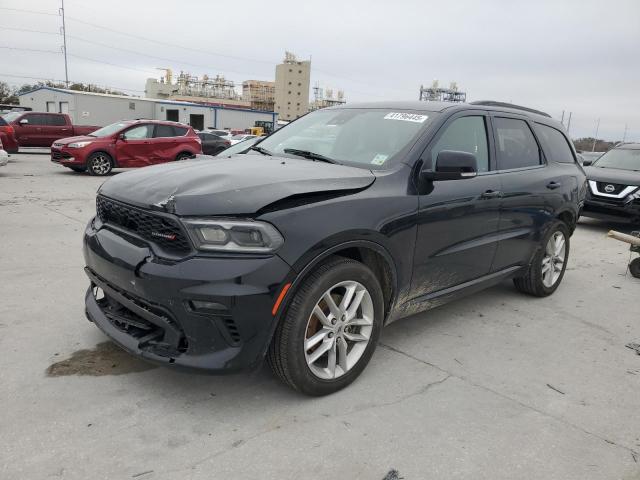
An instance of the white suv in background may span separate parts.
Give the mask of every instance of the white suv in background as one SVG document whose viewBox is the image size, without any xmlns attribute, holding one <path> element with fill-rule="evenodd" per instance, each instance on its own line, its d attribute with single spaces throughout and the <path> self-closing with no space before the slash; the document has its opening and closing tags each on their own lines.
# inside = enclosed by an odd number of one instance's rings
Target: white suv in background
<svg viewBox="0 0 640 480">
<path fill-rule="evenodd" d="M 221 138 L 226 140 L 231 141 L 231 139 L 234 135 L 231 132 L 224 130 L 209 128 L 202 130 L 203 133 L 209 133 L 217 136 Z"/>
</svg>

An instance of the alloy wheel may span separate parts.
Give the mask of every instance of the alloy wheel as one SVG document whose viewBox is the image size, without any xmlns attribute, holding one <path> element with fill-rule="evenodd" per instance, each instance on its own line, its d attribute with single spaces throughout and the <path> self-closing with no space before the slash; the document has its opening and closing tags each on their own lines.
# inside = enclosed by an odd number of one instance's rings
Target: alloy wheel
<svg viewBox="0 0 640 480">
<path fill-rule="evenodd" d="M 555 231 L 549 239 L 545 248 L 545 252 L 542 261 L 542 280 L 545 287 L 549 288 L 553 287 L 558 280 L 563 270 L 566 254 L 566 243 L 564 234 L 560 231 Z"/>
<path fill-rule="evenodd" d="M 370 340 L 373 329 L 374 309 L 372 298 L 366 287 L 355 281 L 343 281 L 329 288 L 317 302 L 307 322 L 304 344 L 305 357 L 309 368 L 316 377 L 326 380 L 332 380 L 342 376 L 354 367 L 365 351 Z"/>
<path fill-rule="evenodd" d="M 98 175 L 105 175 L 110 171 L 111 167 L 111 162 L 109 158 L 104 155 L 98 155 L 93 158 L 91 163 L 91 167 L 94 173 Z"/>
</svg>

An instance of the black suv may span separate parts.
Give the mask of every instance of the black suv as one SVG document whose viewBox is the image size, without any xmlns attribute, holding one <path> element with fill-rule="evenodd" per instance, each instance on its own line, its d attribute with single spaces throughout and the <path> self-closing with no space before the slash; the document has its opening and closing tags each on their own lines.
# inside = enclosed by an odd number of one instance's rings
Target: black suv
<svg viewBox="0 0 640 480">
<path fill-rule="evenodd" d="M 192 160 L 126 172 L 104 182 L 97 195 L 97 216 L 89 222 L 84 239 L 84 256 L 91 285 L 86 295 L 87 317 L 126 351 L 158 363 L 221 373 L 256 368 L 266 357 L 278 377 L 291 386 L 310 395 L 329 394 L 351 383 L 363 370 L 374 352 L 382 325 L 511 278 L 520 291 L 541 297 L 553 293 L 561 282 L 567 263 L 570 241 L 586 190 L 585 176 L 562 126 L 541 112 L 492 102 L 469 104 L 414 102 L 351 105 L 314 111 L 270 135 L 244 155 L 206 161 Z"/>
<path fill-rule="evenodd" d="M 588 180 L 589 187 L 583 211 L 584 216 L 605 220 L 630 223 L 640 226 L 640 143 L 624 143 L 617 146 L 600 157 L 594 163 L 586 159 L 583 164 Z"/>
</svg>

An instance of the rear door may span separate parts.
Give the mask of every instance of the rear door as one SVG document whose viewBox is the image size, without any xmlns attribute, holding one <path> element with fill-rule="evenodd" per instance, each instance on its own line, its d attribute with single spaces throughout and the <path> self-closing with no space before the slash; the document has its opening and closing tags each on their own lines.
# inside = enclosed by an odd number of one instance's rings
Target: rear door
<svg viewBox="0 0 640 480">
<path fill-rule="evenodd" d="M 130 167 L 140 167 L 157 163 L 155 157 L 154 146 L 151 141 L 154 133 L 154 124 L 137 124 L 123 132 L 124 139 L 118 138 L 116 142 L 116 160 L 119 167 L 127 168 Z"/>
<path fill-rule="evenodd" d="M 152 140 L 153 148 L 154 163 L 161 163 L 171 161 L 175 159 L 176 155 L 174 155 L 178 142 L 176 135 L 176 130 L 174 126 L 165 124 L 157 124 L 155 127 L 154 139 Z"/>
<path fill-rule="evenodd" d="M 474 110 L 457 114 L 447 121 L 422 155 L 424 164 L 433 166 L 439 152 L 445 150 L 462 151 L 475 154 L 478 165 L 478 174 L 475 178 L 430 182 L 419 199 L 418 229 L 412 283 L 413 296 L 427 299 L 431 294 L 464 284 L 489 274 L 497 245 L 500 199 L 500 181 L 493 171 L 491 155 L 492 145 L 486 112 Z"/>
<path fill-rule="evenodd" d="M 563 180 L 555 176 L 554 169 L 549 166 L 532 129 L 532 124 L 525 116 L 496 112 L 491 114 L 498 172 L 502 185 L 502 198 L 499 228 L 500 238 L 492 270 L 497 271 L 514 266 L 527 264 L 535 252 L 547 227 L 554 218 L 554 213 L 562 203 L 562 188 L 558 188 Z"/>
<path fill-rule="evenodd" d="M 50 146 L 55 141 L 62 138 L 73 136 L 73 131 L 69 124 L 66 116 L 62 114 L 47 114 L 46 117 L 47 125 L 43 126 L 42 134 L 43 142 L 47 142 L 46 146 Z"/>
</svg>

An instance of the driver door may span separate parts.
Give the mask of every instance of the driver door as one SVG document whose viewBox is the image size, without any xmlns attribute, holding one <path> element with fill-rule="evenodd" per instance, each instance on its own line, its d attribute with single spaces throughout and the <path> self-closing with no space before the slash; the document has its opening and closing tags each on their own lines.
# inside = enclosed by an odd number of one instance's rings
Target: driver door
<svg viewBox="0 0 640 480">
<path fill-rule="evenodd" d="M 139 124 L 122 132 L 123 138 L 118 138 L 116 142 L 116 159 L 118 166 L 123 168 L 134 167 L 142 167 L 155 163 L 155 153 L 152 141 L 154 130 L 154 124 Z"/>
<path fill-rule="evenodd" d="M 418 228 L 412 282 L 413 296 L 426 300 L 442 291 L 464 284 L 489 274 L 498 243 L 497 235 L 500 215 L 500 197 L 501 185 L 499 177 L 493 173 L 492 162 L 493 141 L 489 133 L 489 121 L 484 111 L 473 111 L 455 115 L 441 128 L 436 137 L 422 155 L 423 165 L 434 166 L 438 153 L 444 150 L 461 151 L 474 154 L 478 165 L 478 174 L 475 178 L 452 180 L 435 180 L 427 183 L 419 199 Z"/>
</svg>

